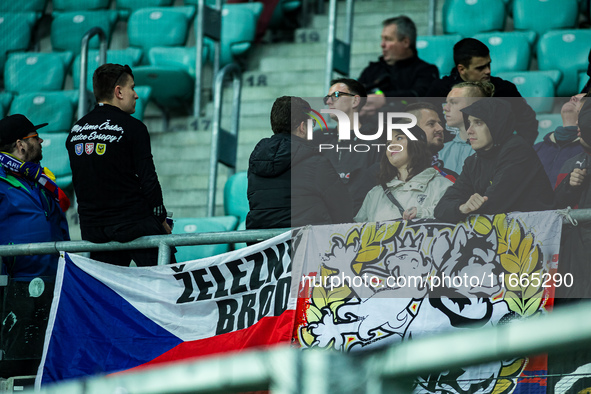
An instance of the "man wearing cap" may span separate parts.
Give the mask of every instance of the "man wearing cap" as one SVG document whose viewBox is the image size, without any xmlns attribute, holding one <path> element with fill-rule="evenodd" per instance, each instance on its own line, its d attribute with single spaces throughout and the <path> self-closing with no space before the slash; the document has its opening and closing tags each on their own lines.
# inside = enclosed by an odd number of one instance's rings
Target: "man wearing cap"
<svg viewBox="0 0 591 394">
<path fill-rule="evenodd" d="M 129 66 L 109 63 L 97 68 L 93 76 L 93 89 L 98 105 L 73 126 L 66 141 L 73 177 L 73 182 L 78 201 L 78 209 L 82 239 L 97 243 L 103 243 L 111 241 L 128 242 L 141 236 L 170 234 L 171 230 L 166 221 L 167 213 L 163 203 L 162 192 L 152 158 L 149 134 L 145 124 L 131 116 L 135 111 L 137 96 L 132 72 Z M 132 259 L 138 266 L 157 265 L 158 249 L 141 249 L 91 253 L 91 259 L 128 267 Z"/>
<path fill-rule="evenodd" d="M 67 198 L 54 182 L 55 178 L 48 170 L 40 166 L 42 155 L 42 141 L 37 130 L 47 124 L 33 125 L 24 115 L 16 114 L 0 119 L 0 243 L 5 245 L 41 242 L 68 241 L 69 237 L 68 225 L 64 213 L 69 205 Z M 4 301 L 5 309 L 0 319 L 2 329 L 0 348 L 4 353 L 0 360 L 0 376 L 5 377 L 34 374 L 41 356 L 45 331 L 51 303 L 59 254 L 49 255 L 9 256 L 1 258 L 4 268 L 9 277 L 9 282 L 4 291 L 5 297 Z M 60 208 L 60 199 L 64 209 Z"/>
</svg>

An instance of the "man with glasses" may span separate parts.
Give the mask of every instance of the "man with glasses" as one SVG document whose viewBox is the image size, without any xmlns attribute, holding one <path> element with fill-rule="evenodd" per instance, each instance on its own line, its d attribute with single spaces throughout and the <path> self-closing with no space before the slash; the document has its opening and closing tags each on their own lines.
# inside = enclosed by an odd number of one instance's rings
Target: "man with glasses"
<svg viewBox="0 0 591 394">
<path fill-rule="evenodd" d="M 167 213 L 163 203 L 162 192 L 152 158 L 149 134 L 145 124 L 131 116 L 135 111 L 137 97 L 132 71 L 128 65 L 105 64 L 96 69 L 93 76 L 93 89 L 98 105 L 73 126 L 66 143 L 72 170 L 74 187 L 78 200 L 78 210 L 82 239 L 97 243 L 103 243 L 111 241 L 128 242 L 141 236 L 171 234 L 171 229 L 166 221 Z M 138 266 L 157 265 L 158 249 L 142 249 L 91 253 L 91 259 L 128 267 L 132 259 Z"/>
<path fill-rule="evenodd" d="M 0 119 L 0 244 L 4 245 L 43 242 L 65 241 L 70 240 L 67 221 L 64 212 L 69 206 L 69 201 L 56 184 L 53 174 L 41 166 L 43 139 L 39 137 L 38 129 L 48 124 L 33 125 L 24 115 L 16 114 Z M 35 374 L 41 357 L 46 326 L 51 304 L 59 254 L 50 255 L 4 256 L 0 265 L 0 274 L 8 274 L 9 281 L 4 290 L 4 304 L 0 310 L 0 374 L 2 378 Z"/>
<path fill-rule="evenodd" d="M 342 111 L 348 120 L 351 133 L 351 140 L 339 140 L 338 128 L 325 130 L 319 142 L 333 148 L 321 150 L 333 165 L 340 177 L 342 182 L 346 184 L 353 199 L 353 209 L 355 214 L 361 206 L 367 193 L 377 182 L 377 173 L 379 169 L 379 162 L 380 152 L 385 152 L 385 145 L 380 150 L 377 144 L 385 144 L 386 133 L 381 134 L 385 137 L 374 141 L 365 141 L 358 139 L 354 131 L 355 127 L 363 135 L 375 135 L 378 129 L 366 128 L 355 114 L 361 111 L 366 102 L 367 94 L 362 84 L 353 79 L 340 78 L 331 81 L 331 86 L 323 102 L 330 109 Z M 330 117 L 339 123 L 337 115 L 330 113 Z"/>
</svg>

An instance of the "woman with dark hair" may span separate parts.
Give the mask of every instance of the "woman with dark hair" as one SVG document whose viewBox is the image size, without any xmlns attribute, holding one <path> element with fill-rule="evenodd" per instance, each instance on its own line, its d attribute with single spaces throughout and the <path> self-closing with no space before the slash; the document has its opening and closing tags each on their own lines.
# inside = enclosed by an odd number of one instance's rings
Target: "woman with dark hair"
<svg viewBox="0 0 591 394">
<path fill-rule="evenodd" d="M 431 166 L 432 155 L 427 145 L 426 136 L 423 130 L 415 126 L 409 130 L 418 140 L 410 140 L 403 132 L 395 130 L 390 144 L 381 159 L 378 180 L 379 184 L 369 191 L 359 211 L 353 220 L 357 222 L 368 222 L 400 219 L 409 220 L 416 218 L 432 218 L 435 207 L 447 188 L 452 185 L 451 181 L 441 176 L 439 172 Z"/>
</svg>

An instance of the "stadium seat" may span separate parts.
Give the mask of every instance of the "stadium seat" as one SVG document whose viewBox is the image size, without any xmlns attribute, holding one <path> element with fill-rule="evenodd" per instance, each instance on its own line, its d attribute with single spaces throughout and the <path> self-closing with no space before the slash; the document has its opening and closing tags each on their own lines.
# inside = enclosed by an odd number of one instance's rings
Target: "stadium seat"
<svg viewBox="0 0 591 394">
<path fill-rule="evenodd" d="M 507 71 L 525 71 L 529 69 L 530 58 L 531 54 L 531 45 L 534 43 L 536 36 L 534 32 L 501 32 L 497 33 L 483 33 L 475 35 L 474 38 L 482 42 L 488 46 L 492 62 L 491 66 L 495 74 Z"/>
<path fill-rule="evenodd" d="M 224 189 L 224 211 L 226 215 L 232 215 L 238 217 L 240 222 L 244 221 L 249 210 L 249 205 L 247 195 L 247 191 L 248 181 L 246 172 L 240 172 L 231 176 L 226 182 Z"/>
<path fill-rule="evenodd" d="M 139 64 L 142 54 L 141 50 L 137 48 L 125 48 L 127 49 L 109 50 L 107 52 L 107 62 L 125 65 L 126 64 L 132 67 L 132 71 L 134 71 L 133 67 Z M 98 66 L 99 60 L 99 50 L 89 50 L 88 54 L 87 73 L 87 90 L 92 91 L 93 90 L 92 83 L 92 77 L 94 72 Z M 75 58 L 72 70 L 74 88 L 78 89 L 80 80 L 80 54 Z"/>
<path fill-rule="evenodd" d="M 149 86 L 135 86 L 135 90 L 139 98 L 136 102 L 135 112 L 131 115 L 139 120 L 143 120 L 144 115 L 146 107 L 150 99 L 151 95 L 152 88 Z"/>
<path fill-rule="evenodd" d="M 105 33 L 109 43 L 111 34 L 118 17 L 118 12 L 110 10 L 101 10 L 99 11 L 84 11 L 60 13 L 53 13 L 54 19 L 51 26 L 51 43 L 54 51 L 72 51 L 75 55 L 81 52 L 81 41 L 84 35 L 93 27 L 100 27 Z M 99 44 L 98 35 L 90 39 L 89 48 L 98 48 Z"/>
<path fill-rule="evenodd" d="M 481 32 L 500 31 L 504 29 L 505 17 L 505 6 L 502 1 L 494 0 L 446 0 L 443 5 L 443 10 L 442 21 L 445 34 L 459 34 L 465 37 L 468 37 Z"/>
<path fill-rule="evenodd" d="M 135 11 L 130 16 L 127 27 L 130 46 L 142 49 L 144 55 L 143 62 L 147 62 L 147 55 L 150 49 L 154 47 L 169 46 L 184 46 L 187 39 L 189 29 L 195 10 L 193 6 L 186 6 L 182 7 L 156 7 L 142 8 Z"/>
<path fill-rule="evenodd" d="M 65 146 L 65 143 L 69 133 L 44 133 L 41 128 L 40 132 L 40 136 L 43 140 L 42 147 L 43 158 L 41 162 L 41 165 L 48 168 L 56 177 L 56 182 L 59 187 L 65 189 L 69 188 L 72 184 L 72 177 L 68 153 Z"/>
<path fill-rule="evenodd" d="M 108 9 L 109 7 L 110 0 L 52 0 L 53 11 L 88 11 L 104 9 Z"/>
<path fill-rule="evenodd" d="M 74 122 L 74 106 L 67 94 L 61 92 L 38 92 L 21 94 L 15 97 L 12 103 L 10 110 L 11 114 L 19 113 L 24 115 L 34 124 L 49 123 L 42 129 L 43 133 L 52 133 L 69 132 Z"/>
<path fill-rule="evenodd" d="M 302 7 L 302 0 L 280 0 L 276 6 L 270 19 L 268 27 L 272 29 L 280 29 L 285 28 L 285 25 L 296 27 L 292 22 L 290 25 L 290 20 L 287 18 L 288 14 L 292 13 Z"/>
<path fill-rule="evenodd" d="M 37 19 L 35 12 L 10 13 L 2 12 L 0 15 L 0 72 L 3 72 L 8 53 L 16 51 L 24 51 L 28 49 L 32 35 L 31 31 Z"/>
<path fill-rule="evenodd" d="M 539 39 L 537 44 L 538 66 L 540 70 L 560 70 L 563 75 L 562 81 L 557 87 L 557 95 L 563 97 L 571 96 L 577 93 L 578 83 L 578 75 L 580 71 L 588 70 L 588 60 L 589 48 L 591 41 L 591 30 L 587 29 L 578 29 L 576 30 L 567 30 L 551 31 L 545 34 Z"/>
<path fill-rule="evenodd" d="M 514 83 L 520 93 L 527 101 L 534 111 L 543 113 L 551 111 L 553 106 L 556 85 L 554 80 L 546 73 L 542 71 L 525 71 L 521 72 L 505 72 L 496 74 L 501 78 L 505 79 Z"/>
<path fill-rule="evenodd" d="M 212 232 L 225 232 L 235 230 L 238 223 L 237 218 L 233 216 L 221 216 L 217 217 L 191 218 L 182 218 L 174 220 L 173 234 L 186 234 Z M 229 251 L 229 245 L 225 244 L 215 244 L 211 245 L 206 245 L 184 246 L 177 247 L 176 260 L 180 262 L 198 259 L 212 256 L 227 252 Z"/>
<path fill-rule="evenodd" d="M 538 37 L 550 30 L 565 28 L 575 28 L 578 16 L 578 0 L 513 0 L 513 12 L 514 26 L 515 30 L 525 30 L 537 32 Z"/>
<path fill-rule="evenodd" d="M 417 47 L 419 57 L 426 62 L 436 65 L 439 70 L 439 74 L 442 76 L 448 75 L 455 65 L 453 58 L 453 53 L 452 49 L 456 42 L 457 42 L 463 37 L 459 35 L 443 35 L 439 36 L 421 36 L 417 37 L 416 47 Z"/>
<path fill-rule="evenodd" d="M 16 1 L 11 1 L 5 0 L 0 2 L 0 13 L 9 12 L 13 13 L 16 12 L 29 12 L 42 13 L 45 9 L 47 4 L 47 0 L 38 0 Z"/>
<path fill-rule="evenodd" d="M 581 92 L 582 90 L 588 82 L 590 78 L 587 74 L 587 72 L 585 71 L 581 71 L 583 72 L 580 72 L 578 77 L 579 83 L 578 88 L 578 92 Z"/>
<path fill-rule="evenodd" d="M 136 10 L 141 8 L 152 7 L 160 7 L 171 6 L 174 0 L 117 0 L 116 4 L 119 14 L 122 19 L 128 19 L 131 14 Z M 187 4 L 187 2 L 184 3 Z"/>
<path fill-rule="evenodd" d="M 8 92 L 3 92 L 1 93 L 0 94 L 0 118 L 1 118 L 5 117 L 7 113 L 14 95 Z"/>
<path fill-rule="evenodd" d="M 539 127 L 539 133 L 535 143 L 541 142 L 543 140 L 544 136 L 551 132 L 553 132 L 558 126 L 562 126 L 563 122 L 560 114 L 539 114 L 537 117 L 539 124 L 538 129 Z"/>
<path fill-rule="evenodd" d="M 5 65 L 4 75 L 5 89 L 14 93 L 21 93 L 43 91 L 50 91 L 61 90 L 63 87 L 67 70 L 72 60 L 72 52 L 66 52 L 42 53 L 36 52 L 24 52 L 10 54 Z"/>
</svg>

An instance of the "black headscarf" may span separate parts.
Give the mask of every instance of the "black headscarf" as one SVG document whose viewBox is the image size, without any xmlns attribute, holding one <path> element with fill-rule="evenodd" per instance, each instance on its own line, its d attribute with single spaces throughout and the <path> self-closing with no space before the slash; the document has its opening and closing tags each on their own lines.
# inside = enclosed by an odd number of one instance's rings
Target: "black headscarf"
<svg viewBox="0 0 591 394">
<path fill-rule="evenodd" d="M 466 130 L 469 128 L 468 116 L 472 116 L 478 118 L 485 122 L 491 134 L 493 142 L 493 147 L 501 146 L 514 134 L 514 115 L 508 102 L 502 99 L 496 98 L 484 98 L 461 110 L 462 111 Z"/>
</svg>

